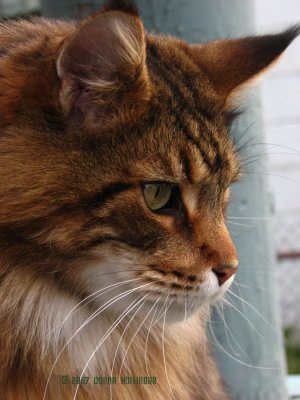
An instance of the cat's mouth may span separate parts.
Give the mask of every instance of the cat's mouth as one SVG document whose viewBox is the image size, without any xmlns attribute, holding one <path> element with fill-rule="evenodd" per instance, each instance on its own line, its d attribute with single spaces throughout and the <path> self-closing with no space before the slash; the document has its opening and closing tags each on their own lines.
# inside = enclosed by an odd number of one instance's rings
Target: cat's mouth
<svg viewBox="0 0 300 400">
<path fill-rule="evenodd" d="M 223 276 L 227 273 L 214 270 L 213 268 L 208 269 L 206 273 L 201 275 L 185 272 L 178 270 L 166 270 L 155 265 L 151 265 L 150 271 L 142 271 L 136 275 L 141 276 L 149 282 L 154 283 L 147 291 L 157 293 L 168 292 L 169 297 L 186 296 L 203 296 L 203 292 L 209 297 L 214 296 L 219 293 L 223 294 L 230 286 L 233 280 L 233 273 L 226 277 Z"/>
<path fill-rule="evenodd" d="M 156 269 L 158 275 L 147 276 L 144 272 L 144 278 L 147 286 L 143 291 L 147 296 L 147 302 L 152 303 L 157 302 L 160 307 L 168 310 L 168 315 L 167 320 L 171 322 L 179 321 L 185 319 L 204 306 L 213 304 L 222 298 L 232 283 L 234 278 L 233 275 L 220 286 L 218 278 L 212 270 L 207 271 L 201 278 L 195 275 L 185 274 L 177 271 L 163 272 L 159 274 L 159 270 Z"/>
<path fill-rule="evenodd" d="M 148 319 L 157 311 L 167 309 L 167 321 L 182 321 L 203 307 L 210 305 L 221 299 L 233 281 L 233 275 L 221 283 L 222 276 L 218 276 L 212 267 L 206 267 L 205 272 L 192 268 L 183 267 L 173 268 L 169 265 L 147 263 L 134 253 L 123 250 L 117 253 L 115 248 L 111 249 L 111 244 L 106 247 L 106 258 L 98 261 L 85 264 L 80 273 L 80 280 L 85 286 L 91 302 L 105 312 L 115 315 L 120 315 L 124 312 Z M 100 254 L 104 254 L 104 248 Z"/>
</svg>

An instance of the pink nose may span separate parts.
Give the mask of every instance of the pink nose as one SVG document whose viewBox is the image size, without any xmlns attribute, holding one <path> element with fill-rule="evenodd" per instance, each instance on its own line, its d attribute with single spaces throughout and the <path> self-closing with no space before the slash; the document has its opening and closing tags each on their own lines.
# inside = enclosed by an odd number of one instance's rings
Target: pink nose
<svg viewBox="0 0 300 400">
<path fill-rule="evenodd" d="M 237 272 L 237 265 L 229 264 L 225 264 L 220 266 L 212 268 L 212 270 L 215 274 L 218 280 L 219 286 L 220 286 L 226 282 L 231 276 Z"/>
</svg>

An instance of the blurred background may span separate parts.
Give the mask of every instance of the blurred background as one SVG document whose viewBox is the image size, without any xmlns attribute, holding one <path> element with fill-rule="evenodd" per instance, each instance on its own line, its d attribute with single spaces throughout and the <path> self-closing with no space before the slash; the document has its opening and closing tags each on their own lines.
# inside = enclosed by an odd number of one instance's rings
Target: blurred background
<svg viewBox="0 0 300 400">
<path fill-rule="evenodd" d="M 274 232 L 278 264 L 278 283 L 280 291 L 281 311 L 281 317 L 285 334 L 289 373 L 300 373 L 300 52 L 299 39 L 297 39 L 287 50 L 277 65 L 265 76 L 261 85 L 262 105 L 262 112 L 265 130 L 269 165 L 269 180 L 274 201 Z M 255 12 L 257 32 L 270 32 L 279 30 L 300 22 L 300 0 L 255 0 Z"/>
<path fill-rule="evenodd" d="M 300 374 L 300 50 L 299 37 L 288 49 L 282 58 L 271 71 L 267 73 L 259 87 L 261 94 L 261 117 L 259 123 L 263 122 L 265 134 L 265 143 L 255 142 L 257 157 L 268 159 L 268 178 L 270 185 L 270 192 L 272 209 L 271 216 L 272 231 L 276 242 L 277 268 L 276 266 L 278 284 L 280 292 L 280 309 L 282 325 L 284 333 L 289 374 Z M 253 0 L 255 23 L 255 33 L 264 33 L 275 32 L 300 22 L 300 0 Z M 47 1 L 31 0 L 0 0 L 0 18 L 13 18 L 19 16 L 41 15 L 47 12 Z M 79 18 L 86 16 L 95 10 L 95 1 L 79 1 L 69 1 L 73 6 L 72 16 Z M 52 1 L 57 4 L 51 15 L 58 16 L 63 15 L 68 16 L 67 11 L 71 9 L 68 1 Z M 254 224 L 259 224 L 260 215 L 254 218 L 250 215 L 247 221 L 245 217 L 243 222 L 245 231 Z M 255 129 L 255 120 L 251 128 Z"/>
</svg>

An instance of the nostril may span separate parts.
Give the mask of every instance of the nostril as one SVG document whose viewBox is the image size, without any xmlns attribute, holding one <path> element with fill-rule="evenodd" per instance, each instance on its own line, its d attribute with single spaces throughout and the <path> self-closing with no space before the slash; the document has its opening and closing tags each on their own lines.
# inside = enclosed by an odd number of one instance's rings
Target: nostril
<svg viewBox="0 0 300 400">
<path fill-rule="evenodd" d="M 217 270 L 213 269 L 213 271 L 217 277 L 219 285 L 220 286 L 227 280 L 226 278 L 226 274 L 224 272 L 220 272 Z"/>
<path fill-rule="evenodd" d="M 237 267 L 234 265 L 228 264 L 217 267 L 211 269 L 215 274 L 218 280 L 219 286 L 223 285 L 227 280 L 231 278 L 231 276 L 235 274 L 237 270 Z"/>
</svg>

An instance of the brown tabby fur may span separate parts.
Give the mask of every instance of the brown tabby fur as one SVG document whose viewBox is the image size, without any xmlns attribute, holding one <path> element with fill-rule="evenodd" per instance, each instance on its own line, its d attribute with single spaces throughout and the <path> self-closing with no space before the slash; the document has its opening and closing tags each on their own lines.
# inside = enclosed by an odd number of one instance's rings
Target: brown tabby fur
<svg viewBox="0 0 300 400">
<path fill-rule="evenodd" d="M 224 223 L 224 212 L 228 195 L 228 186 L 239 177 L 239 162 L 227 132 L 232 114 L 230 107 L 232 97 L 240 86 L 267 67 L 286 47 L 299 31 L 293 29 L 278 35 L 222 41 L 193 46 L 172 37 L 145 35 L 135 7 L 128 2 L 111 1 L 96 15 L 79 24 L 39 19 L 3 22 L 0 28 L 0 348 L 0 386 L 3 400 L 42 400 L 51 368 L 60 349 L 97 306 L 92 302 L 87 305 L 60 330 L 55 330 L 74 306 L 91 293 L 89 285 L 94 280 L 81 279 L 88 267 L 114 260 L 126 259 L 125 270 L 132 270 L 126 279 L 139 277 L 144 284 L 152 281 L 157 292 L 179 298 L 189 291 L 194 295 L 196 283 L 203 282 L 206 271 L 224 264 L 236 264 L 236 253 Z M 112 387 L 114 400 L 140 399 L 217 400 L 229 399 L 207 348 L 205 330 L 208 307 L 204 306 L 182 323 L 154 324 L 150 331 L 148 320 L 139 330 L 129 349 L 123 369 L 123 376 L 157 376 L 157 385 L 116 385 Z M 60 375 L 79 375 L 105 330 L 115 321 L 118 311 L 111 309 L 83 329 L 62 354 L 51 375 L 45 399 L 73 399 L 75 386 L 61 384 Z M 145 204 L 141 190 L 141 182 L 170 181 L 179 185 L 184 206 L 183 215 L 176 216 L 153 213 Z M 129 314 L 108 338 L 103 349 L 96 353 L 85 375 L 110 376 L 112 363 L 118 343 L 129 319 Z M 110 399 L 109 385 L 80 385 L 77 400 Z M 115 363 L 114 373 L 118 375 L 125 350 L 144 318 L 138 315 L 124 336 Z M 147 372 L 144 355 L 146 343 L 148 366 Z M 162 336 L 166 342 L 162 351 Z"/>
</svg>

